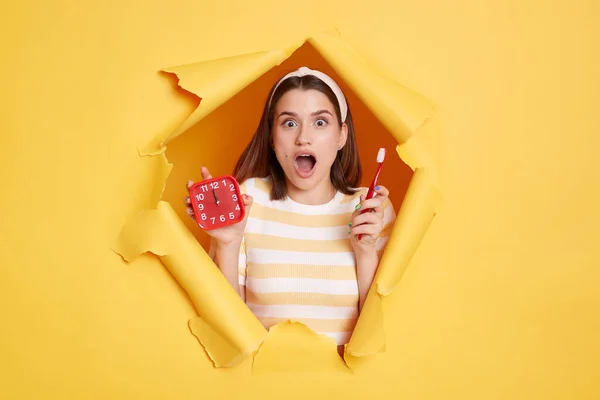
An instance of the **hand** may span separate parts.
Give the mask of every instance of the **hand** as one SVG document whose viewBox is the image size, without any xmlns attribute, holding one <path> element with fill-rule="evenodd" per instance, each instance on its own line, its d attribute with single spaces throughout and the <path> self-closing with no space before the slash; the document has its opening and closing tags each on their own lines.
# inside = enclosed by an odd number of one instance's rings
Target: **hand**
<svg viewBox="0 0 600 400">
<path fill-rule="evenodd" d="M 210 236 L 216 239 L 219 245 L 228 245 L 233 243 L 237 244 L 241 242 L 247 221 L 253 201 L 252 197 L 243 193 L 242 198 L 245 208 L 245 215 L 243 220 L 231 225 L 206 231 Z M 189 195 L 184 197 L 184 202 L 186 206 L 186 214 L 195 221 L 194 213 Z M 209 179 L 213 178 L 206 167 L 202 167 L 202 176 L 203 180 Z M 189 191 L 194 182 L 190 180 L 186 185 L 186 189 Z"/>
<path fill-rule="evenodd" d="M 369 200 L 365 200 L 365 195 L 360 195 L 360 207 L 353 212 L 350 224 L 349 234 L 351 237 L 351 242 L 355 252 L 359 255 L 371 253 L 375 253 L 377 241 L 383 229 L 384 205 L 383 205 L 389 194 L 388 189 L 383 186 L 379 186 L 375 188 L 376 196 Z M 359 234 L 363 235 L 361 240 L 358 239 Z M 370 211 L 363 214 L 364 209 Z"/>
</svg>

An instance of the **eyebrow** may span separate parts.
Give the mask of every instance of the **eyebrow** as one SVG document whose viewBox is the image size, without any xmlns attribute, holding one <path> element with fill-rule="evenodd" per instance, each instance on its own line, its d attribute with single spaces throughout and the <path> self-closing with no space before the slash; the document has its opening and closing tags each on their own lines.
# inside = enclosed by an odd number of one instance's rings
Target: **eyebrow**
<svg viewBox="0 0 600 400">
<path fill-rule="evenodd" d="M 328 114 L 332 116 L 331 112 L 325 109 L 321 109 L 323 110 L 314 111 L 316 112 L 311 113 L 311 116 L 315 116 L 323 114 Z M 290 111 L 282 111 L 278 116 L 278 118 L 285 115 L 296 117 L 299 116 L 295 113 Z"/>
</svg>

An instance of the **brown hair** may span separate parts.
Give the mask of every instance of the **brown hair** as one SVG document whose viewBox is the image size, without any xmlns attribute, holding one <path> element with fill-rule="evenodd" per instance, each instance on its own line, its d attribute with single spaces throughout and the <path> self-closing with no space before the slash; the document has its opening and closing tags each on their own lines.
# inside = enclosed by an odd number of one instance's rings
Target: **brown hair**
<svg viewBox="0 0 600 400">
<path fill-rule="evenodd" d="M 240 184 L 247 179 L 254 177 L 264 178 L 270 176 L 272 181 L 271 200 L 282 200 L 287 194 L 287 190 L 284 172 L 277 159 L 274 151 L 271 146 L 271 133 L 274 109 L 280 98 L 288 91 L 297 88 L 307 90 L 311 89 L 320 91 L 325 94 L 334 106 L 335 111 L 340 128 L 342 126 L 341 115 L 337 98 L 328 85 L 318 78 L 312 75 L 308 75 L 301 77 L 291 77 L 283 81 L 277 88 L 276 92 L 272 93 L 275 87 L 271 88 L 268 98 L 272 98 L 271 102 L 266 102 L 259 124 L 252 139 L 241 155 L 235 167 L 233 174 Z M 331 167 L 330 178 L 335 189 L 345 194 L 353 194 L 360 183 L 362 174 L 362 167 L 360 162 L 351 112 L 348 107 L 346 122 L 348 130 L 346 144 L 337 154 L 336 159 Z"/>
</svg>

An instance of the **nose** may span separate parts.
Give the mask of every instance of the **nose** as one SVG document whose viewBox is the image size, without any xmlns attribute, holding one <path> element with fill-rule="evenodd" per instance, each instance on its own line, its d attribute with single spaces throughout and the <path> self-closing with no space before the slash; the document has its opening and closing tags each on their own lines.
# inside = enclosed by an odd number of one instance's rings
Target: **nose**
<svg viewBox="0 0 600 400">
<path fill-rule="evenodd" d="M 311 142 L 309 134 L 309 130 L 305 125 L 301 125 L 303 126 L 299 129 L 299 132 L 296 139 L 296 144 L 300 146 L 308 144 L 312 143 Z"/>
</svg>

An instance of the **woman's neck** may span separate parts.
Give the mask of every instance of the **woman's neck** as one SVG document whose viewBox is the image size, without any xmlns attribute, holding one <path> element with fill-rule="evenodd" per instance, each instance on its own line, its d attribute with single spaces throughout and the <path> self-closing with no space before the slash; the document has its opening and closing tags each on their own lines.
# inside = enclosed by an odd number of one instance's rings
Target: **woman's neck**
<svg viewBox="0 0 600 400">
<path fill-rule="evenodd" d="M 323 181 L 317 184 L 314 188 L 307 190 L 299 189 L 290 182 L 287 182 L 287 195 L 294 201 L 301 204 L 310 205 L 319 205 L 326 204 L 332 200 L 335 196 L 337 191 L 331 182 L 329 177 L 326 177 Z"/>
</svg>

